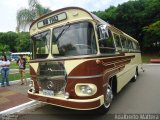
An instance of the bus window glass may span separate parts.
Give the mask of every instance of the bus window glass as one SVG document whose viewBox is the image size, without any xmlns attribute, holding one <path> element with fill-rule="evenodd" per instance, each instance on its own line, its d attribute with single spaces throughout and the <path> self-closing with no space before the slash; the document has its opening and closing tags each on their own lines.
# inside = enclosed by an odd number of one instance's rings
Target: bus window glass
<svg viewBox="0 0 160 120">
<path fill-rule="evenodd" d="M 122 36 L 120 36 L 121 40 L 122 46 L 124 52 L 127 52 L 128 50 L 128 41 L 125 36 L 120 35 Z"/>
<path fill-rule="evenodd" d="M 124 36 L 120 36 L 121 38 L 122 46 L 123 48 L 127 48 L 126 39 Z"/>
<path fill-rule="evenodd" d="M 133 46 L 133 49 L 136 50 L 136 46 L 135 42 L 132 42 Z"/>
<path fill-rule="evenodd" d="M 133 46 L 135 50 L 140 50 L 139 45 L 137 42 L 133 42 Z"/>
<path fill-rule="evenodd" d="M 115 44 L 116 42 L 116 47 L 117 47 L 121 48 L 121 44 L 120 40 L 119 35 L 118 35 L 114 33 L 113 36 L 114 34 Z"/>
<path fill-rule="evenodd" d="M 140 50 L 139 42 L 138 44 L 136 41 L 136 49 L 139 50 Z"/>
<path fill-rule="evenodd" d="M 50 31 L 47 31 L 40 33 L 36 35 L 32 36 L 33 44 L 34 48 L 33 55 L 34 53 L 33 57 L 36 58 L 46 58 L 48 56 L 49 52 L 49 43 L 50 35 Z"/>
<path fill-rule="evenodd" d="M 133 44 L 131 40 L 129 40 L 128 43 L 129 49 L 131 50 L 135 49 L 133 47 Z"/>
<path fill-rule="evenodd" d="M 108 29 L 99 28 L 97 34 L 98 32 L 99 40 L 99 44 L 100 52 L 103 53 L 114 53 L 115 52 L 115 48 L 113 39 L 111 31 Z"/>
<path fill-rule="evenodd" d="M 55 56 L 70 56 L 85 55 L 96 54 L 97 52 L 96 47 L 96 43 L 94 29 L 92 24 L 88 22 L 79 22 L 81 23 L 77 23 L 71 24 L 61 27 L 53 29 L 52 38 L 52 54 Z"/>
</svg>

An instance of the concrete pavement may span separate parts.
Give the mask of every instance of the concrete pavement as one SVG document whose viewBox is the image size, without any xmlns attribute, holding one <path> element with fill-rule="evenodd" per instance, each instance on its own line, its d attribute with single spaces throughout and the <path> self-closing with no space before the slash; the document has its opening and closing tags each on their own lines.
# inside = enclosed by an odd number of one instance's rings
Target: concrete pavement
<svg viewBox="0 0 160 120">
<path fill-rule="evenodd" d="M 137 81 L 133 83 L 131 82 L 130 82 L 124 87 L 120 93 L 115 96 L 110 109 L 108 113 L 104 115 L 99 115 L 97 112 L 93 111 L 94 112 L 86 111 L 82 111 L 74 110 L 58 107 L 52 105 L 46 104 L 43 105 L 38 108 L 31 108 L 30 110 L 26 110 L 19 112 L 21 113 L 21 117 L 19 117 L 24 119 L 22 120 L 36 120 L 34 119 L 43 120 L 51 120 L 55 119 L 62 120 L 90 120 L 88 119 L 97 120 L 113 120 L 111 119 L 118 120 L 122 120 L 122 118 L 116 118 L 116 115 L 126 115 L 124 114 L 137 115 L 139 117 L 135 119 L 133 120 L 137 120 L 140 116 L 145 114 L 154 116 L 160 115 L 160 103 L 159 105 L 160 97 L 159 87 L 160 85 L 160 80 L 159 76 L 160 70 L 160 64 L 151 64 L 149 65 L 144 65 L 144 68 L 145 72 L 140 71 L 139 74 Z M 159 118 L 150 118 L 152 119 L 156 120 L 154 119 L 160 120 L 160 116 L 157 117 Z M 143 116 L 141 120 L 145 120 Z M 145 118 L 148 119 L 148 120 L 150 119 L 149 118 Z"/>
<path fill-rule="evenodd" d="M 160 107 L 158 103 L 159 103 L 160 97 L 160 93 L 158 92 L 159 88 L 159 82 L 160 84 L 159 78 L 160 64 L 151 64 L 149 65 L 144 65 L 145 72 L 140 72 L 140 75 L 135 83 L 129 83 L 115 98 L 108 114 L 119 113 L 132 113 L 130 114 L 137 113 L 159 113 Z M 31 101 L 31 100 L 27 98 L 27 90 L 30 88 L 27 86 L 22 86 L 20 85 L 20 81 L 17 81 L 15 85 L 15 81 L 10 87 L 0 88 L 0 108 L 2 106 L 1 105 L 6 106 L 1 108 L 0 109 L 0 114 L 4 113 L 3 110 L 7 111 L 8 108 L 13 108 L 11 107 L 19 106 L 24 108 L 24 105 L 27 106 L 31 103 L 35 105 L 36 103 L 35 101 Z M 50 113 L 51 114 L 60 114 L 64 113 L 68 114 L 78 113 L 79 115 L 79 111 L 77 112 L 73 110 L 64 109 L 62 108 L 58 108 L 54 106 L 49 105 L 45 105 L 45 106 L 38 109 L 31 108 L 27 113 L 32 114 L 30 113 L 46 114 Z M 26 113 L 25 109 L 22 113 Z M 11 103 L 11 100 L 13 104 L 9 104 Z"/>
</svg>

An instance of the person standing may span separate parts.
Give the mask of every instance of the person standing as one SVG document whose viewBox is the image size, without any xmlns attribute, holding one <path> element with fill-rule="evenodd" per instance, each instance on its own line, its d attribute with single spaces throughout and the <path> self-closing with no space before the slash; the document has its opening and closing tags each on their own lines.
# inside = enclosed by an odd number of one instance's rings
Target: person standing
<svg viewBox="0 0 160 120">
<path fill-rule="evenodd" d="M 2 87 L 5 87 L 4 82 L 6 78 L 6 85 L 9 86 L 10 86 L 8 78 L 9 72 L 10 61 L 8 60 L 7 59 L 6 55 L 4 55 L 2 56 L 1 67 L 2 67 L 1 70 L 2 79 L 1 84 Z"/>
<path fill-rule="evenodd" d="M 1 75 L 2 63 L 2 58 L 0 56 L 0 73 Z"/>
<path fill-rule="evenodd" d="M 1 73 L 1 68 L 2 62 L 2 58 L 0 58 L 0 75 Z"/>
<path fill-rule="evenodd" d="M 21 85 L 24 85 L 22 84 L 27 85 L 27 83 L 25 75 L 26 63 L 26 59 L 22 57 L 24 56 L 22 55 L 20 55 L 18 60 L 17 61 L 18 67 L 19 65 L 19 70 L 21 78 Z"/>
</svg>

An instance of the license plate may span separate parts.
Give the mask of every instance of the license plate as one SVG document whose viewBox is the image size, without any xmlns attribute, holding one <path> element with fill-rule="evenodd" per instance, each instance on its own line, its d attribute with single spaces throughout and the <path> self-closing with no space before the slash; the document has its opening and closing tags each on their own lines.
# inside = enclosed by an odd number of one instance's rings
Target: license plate
<svg viewBox="0 0 160 120">
<path fill-rule="evenodd" d="M 43 90 L 43 95 L 52 96 L 54 96 L 54 91 L 48 90 Z"/>
</svg>

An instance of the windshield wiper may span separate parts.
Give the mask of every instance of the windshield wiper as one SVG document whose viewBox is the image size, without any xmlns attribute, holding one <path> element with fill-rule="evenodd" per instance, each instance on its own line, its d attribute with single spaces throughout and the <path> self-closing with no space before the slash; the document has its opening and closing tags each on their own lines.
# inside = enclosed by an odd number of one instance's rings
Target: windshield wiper
<svg viewBox="0 0 160 120">
<path fill-rule="evenodd" d="M 57 42 L 59 39 L 65 32 L 70 26 L 69 22 L 67 22 L 62 28 L 62 30 L 58 35 L 56 39 Z M 68 25 L 67 29 L 66 27 L 65 29 L 66 25 Z"/>
</svg>

